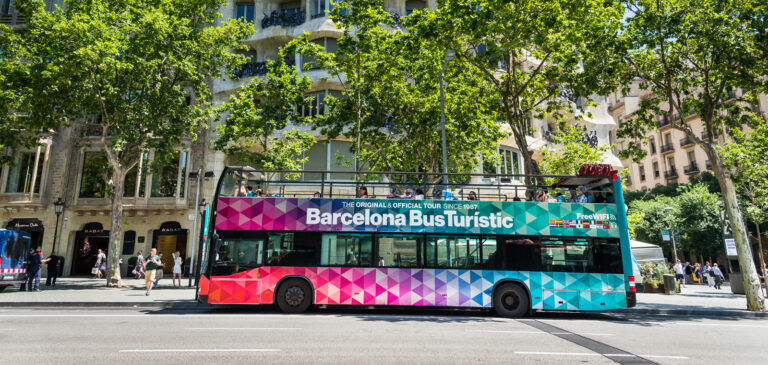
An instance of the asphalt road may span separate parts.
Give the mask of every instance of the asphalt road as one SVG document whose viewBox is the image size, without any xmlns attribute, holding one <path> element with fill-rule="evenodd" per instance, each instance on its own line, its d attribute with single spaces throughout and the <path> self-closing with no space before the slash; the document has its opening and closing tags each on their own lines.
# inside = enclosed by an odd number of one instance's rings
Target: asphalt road
<svg viewBox="0 0 768 365">
<path fill-rule="evenodd" d="M 346 309 L 316 310 L 304 315 L 283 315 L 270 308 L 232 308 L 209 311 L 180 311 L 153 309 L 0 309 L 0 364 L 145 364 L 150 363 L 213 364 L 468 364 L 570 363 L 749 364 L 765 363 L 768 338 L 768 319 L 702 318 L 664 316 L 631 316 L 612 314 L 539 314 L 523 320 L 506 319 L 477 311 L 425 311 Z"/>
</svg>

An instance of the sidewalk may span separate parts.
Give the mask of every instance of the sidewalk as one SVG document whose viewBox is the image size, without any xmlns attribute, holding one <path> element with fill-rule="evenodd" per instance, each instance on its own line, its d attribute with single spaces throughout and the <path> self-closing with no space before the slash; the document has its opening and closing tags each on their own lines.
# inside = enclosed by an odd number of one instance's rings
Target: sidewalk
<svg viewBox="0 0 768 365">
<path fill-rule="evenodd" d="M 71 306 L 100 307 L 116 307 L 125 306 L 170 307 L 177 308 L 194 307 L 198 305 L 195 300 L 195 286 L 188 287 L 188 278 L 182 278 L 182 288 L 174 288 L 169 277 L 164 278 L 159 282 L 160 287 L 152 290 L 150 296 L 145 296 L 145 283 L 143 279 L 124 278 L 123 283 L 128 287 L 124 288 L 106 288 L 106 280 L 75 277 L 66 277 L 57 279 L 57 285 L 49 287 L 44 285 L 44 277 L 40 285 L 40 292 L 19 291 L 18 287 L 8 288 L 0 294 L 0 307 Z"/>
<path fill-rule="evenodd" d="M 752 318 L 763 317 L 768 318 L 768 313 L 759 313 L 746 311 L 746 295 L 732 294 L 729 283 L 724 283 L 719 291 L 706 285 L 691 284 L 681 288 L 681 292 L 674 295 L 637 293 L 637 305 L 633 308 L 618 311 L 625 313 L 671 315 L 725 316 L 730 316 Z"/>
</svg>

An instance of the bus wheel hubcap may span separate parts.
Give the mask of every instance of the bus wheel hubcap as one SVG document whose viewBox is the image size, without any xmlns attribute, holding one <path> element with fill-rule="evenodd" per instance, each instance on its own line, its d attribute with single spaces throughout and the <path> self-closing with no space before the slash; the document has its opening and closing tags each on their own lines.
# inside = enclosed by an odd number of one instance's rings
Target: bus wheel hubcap
<svg viewBox="0 0 768 365">
<path fill-rule="evenodd" d="M 518 306 L 519 301 L 517 297 L 513 294 L 508 294 L 503 297 L 503 303 L 506 308 L 511 309 L 516 309 Z"/>
<path fill-rule="evenodd" d="M 292 306 L 297 306 L 302 303 L 304 298 L 304 294 L 302 289 L 298 287 L 290 287 L 286 292 L 285 298 L 287 303 Z"/>
</svg>

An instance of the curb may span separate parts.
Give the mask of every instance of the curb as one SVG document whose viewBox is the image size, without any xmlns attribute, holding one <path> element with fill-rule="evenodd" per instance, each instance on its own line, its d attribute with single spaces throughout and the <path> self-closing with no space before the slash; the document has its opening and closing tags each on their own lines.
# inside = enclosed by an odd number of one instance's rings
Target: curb
<svg viewBox="0 0 768 365">
<path fill-rule="evenodd" d="M 184 301 L 182 302 L 10 302 L 0 303 L 0 308 L 18 308 L 43 307 L 47 308 L 64 307 L 68 307 L 105 308 L 109 307 L 114 308 L 150 308 L 173 309 L 208 309 L 213 308 L 208 304 L 204 304 L 193 301 Z"/>
<path fill-rule="evenodd" d="M 623 309 L 614 311 L 610 311 L 607 313 L 628 314 L 661 315 L 694 316 L 728 317 L 747 318 L 768 318 L 768 312 L 755 312 L 731 310 L 697 310 L 675 309 L 657 309 L 641 308 L 639 309 Z"/>
</svg>

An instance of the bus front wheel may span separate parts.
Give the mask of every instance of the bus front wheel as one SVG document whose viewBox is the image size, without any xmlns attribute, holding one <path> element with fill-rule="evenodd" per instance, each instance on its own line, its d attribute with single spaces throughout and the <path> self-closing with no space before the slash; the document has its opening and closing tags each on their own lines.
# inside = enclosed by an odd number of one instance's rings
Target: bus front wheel
<svg viewBox="0 0 768 365">
<path fill-rule="evenodd" d="M 277 303 L 279 308 L 285 313 L 301 313 L 306 311 L 311 304 L 312 295 L 310 286 L 306 281 L 299 279 L 289 279 L 280 285 L 277 295 Z"/>
<path fill-rule="evenodd" d="M 520 318 L 524 316 L 528 313 L 530 300 L 526 290 L 518 284 L 510 283 L 506 283 L 500 285 L 494 292 L 493 302 L 494 308 L 500 316 L 511 318 Z"/>
</svg>

